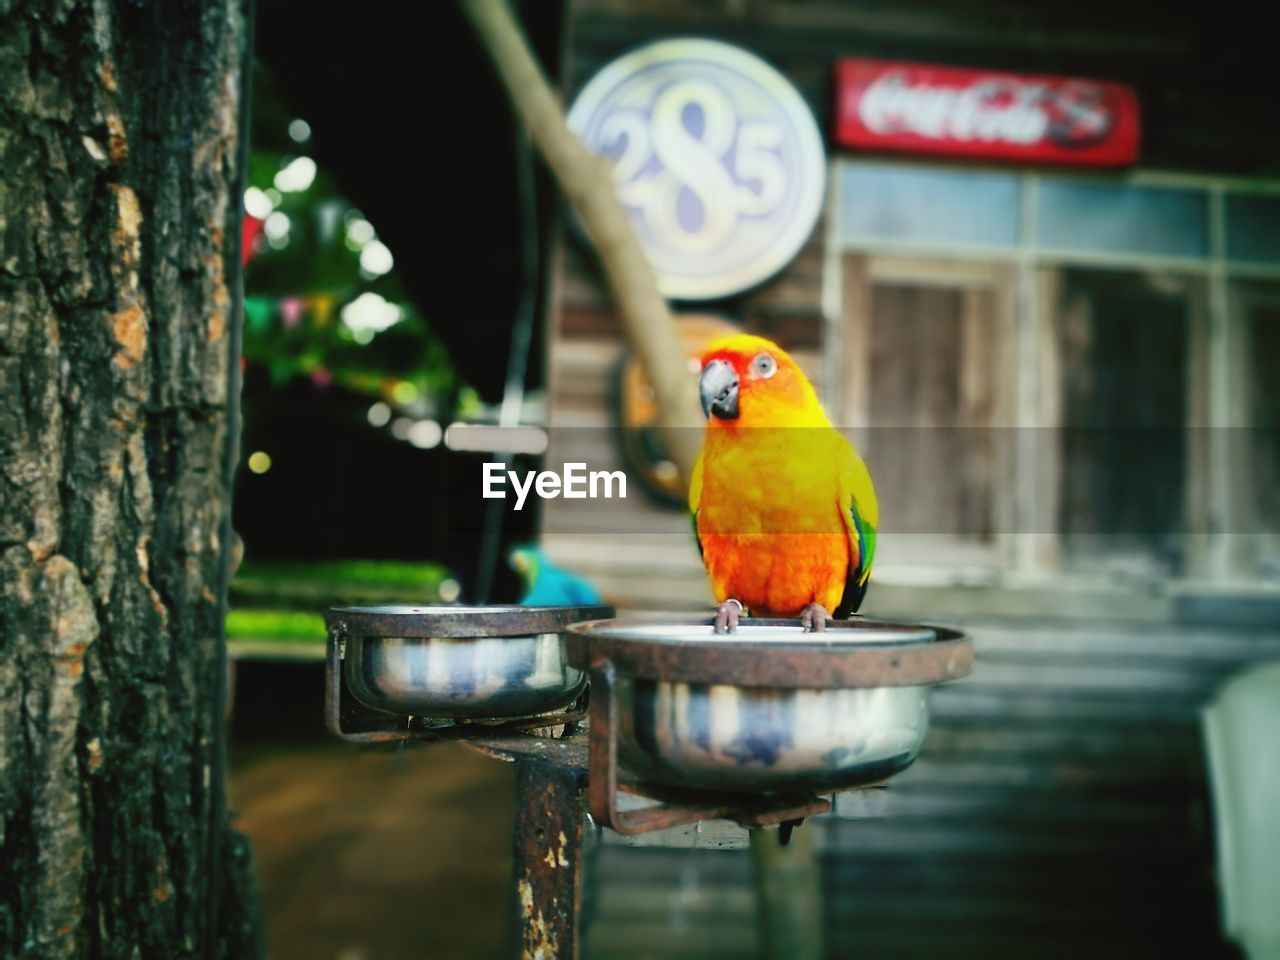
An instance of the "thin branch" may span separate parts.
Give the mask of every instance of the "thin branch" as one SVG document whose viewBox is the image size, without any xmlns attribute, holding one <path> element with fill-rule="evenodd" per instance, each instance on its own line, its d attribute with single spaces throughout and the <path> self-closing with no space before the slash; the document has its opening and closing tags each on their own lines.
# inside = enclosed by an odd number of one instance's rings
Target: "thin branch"
<svg viewBox="0 0 1280 960">
<path fill-rule="evenodd" d="M 592 238 L 628 334 L 641 359 L 652 383 L 665 432 L 664 443 L 687 478 L 700 446 L 700 418 L 695 383 L 689 375 L 685 353 L 668 306 L 659 291 L 641 247 L 614 192 L 610 163 L 590 153 L 567 127 L 562 107 L 546 80 L 505 0 L 461 0 L 462 6 L 494 64 L 518 116 Z"/>
</svg>

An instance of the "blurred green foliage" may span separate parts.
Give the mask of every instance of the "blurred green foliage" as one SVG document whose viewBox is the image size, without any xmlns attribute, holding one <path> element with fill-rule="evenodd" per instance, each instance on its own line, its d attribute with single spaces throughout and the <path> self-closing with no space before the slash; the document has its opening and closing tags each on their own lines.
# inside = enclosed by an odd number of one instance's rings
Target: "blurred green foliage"
<svg viewBox="0 0 1280 960">
<path fill-rule="evenodd" d="M 237 575 L 237 582 L 256 581 L 268 584 L 322 580 L 354 587 L 366 587 L 370 586 L 427 589 L 434 591 L 448 575 L 447 569 L 440 564 L 360 559 L 308 562 L 266 562 L 245 561 Z"/>
<path fill-rule="evenodd" d="M 323 616 L 318 613 L 284 610 L 236 609 L 228 612 L 226 623 L 226 632 L 229 641 L 246 640 L 269 640 L 275 642 L 288 642 L 323 643 L 326 635 Z"/>
<path fill-rule="evenodd" d="M 341 193 L 332 177 L 310 159 L 311 132 L 305 121 L 292 115 L 278 97 L 269 74 L 259 66 L 254 77 L 253 144 L 249 167 L 245 212 L 256 220 L 248 222 L 246 237 L 252 236 L 245 276 L 244 362 L 264 368 L 274 386 L 307 376 L 321 386 L 332 384 L 400 406 L 441 398 L 454 387 L 454 374 L 448 351 L 407 296 L 392 267 L 393 255 L 377 237 L 376 229 Z M 348 309 L 359 297 L 364 311 Z"/>
<path fill-rule="evenodd" d="M 229 641 L 251 641 L 323 643 L 326 634 L 321 609 L 336 603 L 434 603 L 457 597 L 450 590 L 450 571 L 440 564 L 360 559 L 310 562 L 245 561 L 231 584 L 232 607 L 227 616 L 226 631 Z"/>
<path fill-rule="evenodd" d="M 245 379 L 259 394 L 246 389 L 245 417 L 248 421 L 274 401 L 275 392 L 304 377 L 320 388 L 339 387 L 362 413 L 373 398 L 414 416 L 458 413 L 480 404 L 475 392 L 456 382 L 448 351 L 408 296 L 394 269 L 394 254 L 379 240 L 376 229 L 343 194 L 333 177 L 312 159 L 312 130 L 281 101 L 268 71 L 255 68 L 252 143 L 245 202 L 246 251 L 243 355 L 246 374 L 266 373 Z M 457 585 L 440 564 L 369 560 L 282 562 L 247 559 L 231 583 L 231 604 L 226 623 L 227 639 L 240 646 L 324 644 L 323 609 L 335 603 L 430 603 L 457 596 Z"/>
</svg>

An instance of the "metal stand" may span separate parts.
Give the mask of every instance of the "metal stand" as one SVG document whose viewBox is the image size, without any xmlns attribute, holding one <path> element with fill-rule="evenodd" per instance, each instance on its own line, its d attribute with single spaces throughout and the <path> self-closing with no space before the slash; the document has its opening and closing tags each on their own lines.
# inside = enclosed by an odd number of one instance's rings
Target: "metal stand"
<svg viewBox="0 0 1280 960">
<path fill-rule="evenodd" d="M 588 805 L 595 822 L 624 834 L 642 833 L 713 819 L 730 819 L 750 828 L 766 957 L 805 960 L 822 956 L 820 881 L 808 831 L 789 842 L 793 828 L 806 818 L 830 809 L 830 800 L 811 794 L 731 794 L 626 781 L 618 759 L 620 729 L 618 684 L 639 678 L 695 684 L 733 683 L 740 686 L 785 689 L 837 689 L 941 683 L 967 674 L 972 664 L 972 643 L 957 631 L 936 627 L 931 642 L 906 645 L 853 644 L 836 650 L 813 639 L 782 644 L 739 643 L 728 637 L 715 643 L 669 644 L 617 632 L 589 637 L 590 623 L 575 623 L 565 636 L 567 662 L 590 674 L 590 735 L 576 732 L 587 711 L 587 695 L 557 713 L 500 722 L 442 722 L 369 708 L 352 696 L 342 673 L 348 619 L 358 618 L 361 637 L 382 638 L 517 636 L 566 629 L 556 618 L 588 616 L 590 608 L 490 608 L 472 611 L 422 608 L 336 608 L 330 611 L 325 710 L 329 729 L 344 740 L 363 743 L 460 738 L 473 750 L 516 764 L 517 801 L 514 825 L 514 886 L 520 957 L 544 960 L 579 960 L 580 952 L 584 820 Z M 657 805 L 620 812 L 618 790 L 654 798 Z M 848 783 L 838 789 L 872 786 L 901 766 L 882 770 L 867 766 L 862 783 Z M 842 622 L 843 630 L 876 629 L 875 621 Z"/>
<path fill-rule="evenodd" d="M 576 960 L 580 955 L 580 904 L 586 772 L 533 758 L 516 760 L 517 808 L 515 819 L 514 868 L 521 957 L 554 957 L 563 960 Z"/>
<path fill-rule="evenodd" d="M 515 763 L 517 798 L 514 826 L 514 865 L 515 911 L 520 957 L 550 960 L 577 960 L 581 955 L 581 902 L 583 845 L 587 790 L 587 743 L 582 736 L 559 740 L 517 735 L 469 740 L 467 745 L 486 755 Z"/>
<path fill-rule="evenodd" d="M 750 846 L 753 863 L 761 953 L 766 960 L 820 960 L 824 956 L 822 916 L 822 896 L 820 870 L 815 855 L 811 830 L 790 831 L 791 824 L 787 823 L 778 828 L 751 828 Z"/>
<path fill-rule="evenodd" d="M 589 778 L 590 739 L 578 732 L 560 741 L 510 732 L 506 735 L 477 736 L 465 742 L 474 751 L 516 764 L 515 891 L 520 956 L 554 960 L 578 960 L 581 955 L 582 833 L 589 793 L 593 799 L 593 818 L 624 833 L 641 833 L 712 819 L 730 819 L 750 827 L 765 956 L 772 960 L 817 960 L 822 954 L 822 902 L 809 831 L 792 832 L 802 818 L 823 812 L 832 805 L 818 796 L 808 803 L 792 801 L 713 803 L 654 796 L 653 788 L 622 785 L 622 790 L 667 801 L 651 808 L 620 813 L 612 790 L 608 796 L 609 820 L 601 819 L 594 809 L 602 781 Z"/>
<path fill-rule="evenodd" d="M 577 960 L 581 955 L 581 926 L 583 835 L 588 794 L 598 789 L 589 785 L 589 739 L 576 733 L 562 740 L 515 734 L 472 737 L 465 744 L 480 753 L 516 764 L 516 801 L 513 875 L 520 956 L 557 960 Z M 816 798 L 811 804 L 693 802 L 673 800 L 648 809 L 618 814 L 615 801 L 610 803 L 614 819 L 632 833 L 655 830 L 713 818 L 734 820 L 749 826 L 761 915 L 761 935 L 769 960 L 815 960 L 822 956 L 820 884 L 809 831 L 792 832 L 801 818 L 826 809 L 830 803 Z M 623 784 L 622 789 L 652 797 L 655 791 Z M 759 826 L 766 823 L 782 824 L 775 828 Z"/>
</svg>

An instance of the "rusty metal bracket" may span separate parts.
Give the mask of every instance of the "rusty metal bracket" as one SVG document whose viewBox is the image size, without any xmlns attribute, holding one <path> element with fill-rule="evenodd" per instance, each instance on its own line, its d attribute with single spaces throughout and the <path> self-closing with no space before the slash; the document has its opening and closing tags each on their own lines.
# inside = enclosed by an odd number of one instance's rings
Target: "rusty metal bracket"
<svg viewBox="0 0 1280 960">
<path fill-rule="evenodd" d="M 451 722 L 384 712 L 363 705 L 347 690 L 342 670 L 343 648 L 347 638 L 346 622 L 334 621 L 329 626 L 326 653 L 325 702 L 325 722 L 330 732 L 346 742 L 361 744 L 396 743 L 406 741 L 468 740 L 536 730 L 563 725 L 571 727 L 586 717 L 588 692 L 584 692 L 570 707 L 554 713 L 525 718 L 491 722 Z"/>
<path fill-rule="evenodd" d="M 939 684 L 965 676 L 973 669 L 973 641 L 959 630 L 945 626 L 896 624 L 860 617 L 828 623 L 824 634 L 806 634 L 786 643 L 744 643 L 733 634 L 710 636 L 697 643 L 664 642 L 646 634 L 646 622 L 618 620 L 574 623 L 565 632 L 566 655 L 571 663 L 586 665 L 598 660 L 609 660 L 623 676 L 689 683 L 722 684 L 728 677 L 738 686 L 828 689 Z M 857 638 L 857 634 L 886 629 L 932 636 L 929 642 L 905 644 L 862 642 L 833 646 L 832 641 Z M 751 618 L 747 624 L 770 627 L 798 627 L 798 621 L 772 618 Z M 711 627 L 713 620 L 704 617 L 666 623 L 693 628 Z"/>
<path fill-rule="evenodd" d="M 606 605 L 542 607 L 510 605 L 467 606 L 435 605 L 384 605 L 380 606 L 335 606 L 330 608 L 325 619 L 342 621 L 351 636 L 418 638 L 446 637 L 453 638 L 496 637 L 558 632 L 570 624 L 613 615 L 613 608 Z"/>
</svg>

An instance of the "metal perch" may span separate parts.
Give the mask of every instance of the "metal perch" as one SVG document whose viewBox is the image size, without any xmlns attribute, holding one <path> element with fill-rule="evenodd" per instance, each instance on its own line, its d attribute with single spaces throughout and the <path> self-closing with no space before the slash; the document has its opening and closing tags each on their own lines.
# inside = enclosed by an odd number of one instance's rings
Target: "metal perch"
<svg viewBox="0 0 1280 960">
<path fill-rule="evenodd" d="M 642 833 L 710 819 L 728 819 L 750 827 L 759 888 L 762 939 L 771 958 L 821 955 L 819 880 L 806 831 L 786 843 L 798 821 L 830 809 L 830 792 L 876 784 L 913 762 L 927 727 L 926 686 L 965 676 L 972 665 L 972 642 L 956 630 L 855 619 L 835 623 L 821 638 L 801 633 L 796 621 L 761 620 L 734 636 L 714 635 L 707 619 L 660 623 L 590 620 L 609 608 L 523 607 L 334 607 L 329 612 L 325 716 L 332 732 L 355 743 L 462 738 L 472 748 L 516 764 L 517 798 L 514 887 L 522 957 L 580 957 L 581 862 L 585 814 L 620 833 Z M 639 809 L 619 810 L 619 790 L 656 801 Z M 589 735 L 577 733 L 587 677 L 590 682 Z M 715 710 L 694 703 L 699 697 L 715 699 Z M 547 735 L 549 727 L 565 731 L 563 739 Z"/>
</svg>

